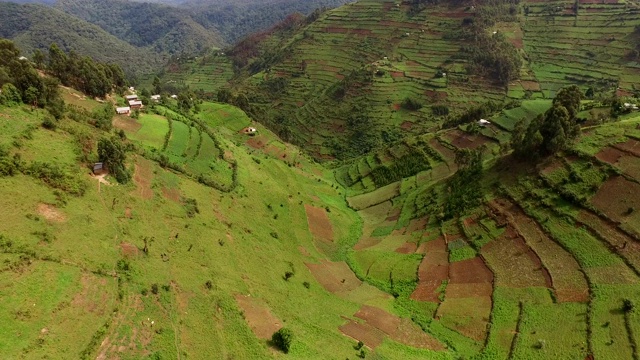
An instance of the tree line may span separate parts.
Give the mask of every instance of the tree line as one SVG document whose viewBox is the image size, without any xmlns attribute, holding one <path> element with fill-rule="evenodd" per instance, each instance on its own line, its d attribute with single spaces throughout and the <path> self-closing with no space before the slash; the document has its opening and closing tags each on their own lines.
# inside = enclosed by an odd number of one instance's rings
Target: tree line
<svg viewBox="0 0 640 360">
<path fill-rule="evenodd" d="M 38 67 L 43 68 L 59 79 L 64 85 L 73 87 L 81 91 L 90 96 L 103 97 L 109 93 L 115 88 L 120 88 L 126 86 L 126 78 L 124 72 L 120 66 L 116 64 L 107 64 L 98 62 L 87 56 L 81 56 L 72 51 L 67 54 L 59 48 L 56 44 L 52 44 L 48 53 L 48 60 L 45 68 L 45 56 L 39 51 L 34 52 L 34 61 Z"/>
</svg>

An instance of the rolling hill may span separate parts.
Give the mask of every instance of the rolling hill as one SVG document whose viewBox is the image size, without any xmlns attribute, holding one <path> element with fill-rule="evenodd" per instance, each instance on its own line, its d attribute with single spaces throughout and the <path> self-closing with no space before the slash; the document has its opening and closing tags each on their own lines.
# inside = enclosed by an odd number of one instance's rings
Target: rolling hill
<svg viewBox="0 0 640 360">
<path fill-rule="evenodd" d="M 4 20 L 0 25 L 0 37 L 13 40 L 27 55 L 37 48 L 46 53 L 51 44 L 55 43 L 66 51 L 73 51 L 86 56 L 90 56 L 100 61 L 117 63 L 130 74 L 148 73 L 162 64 L 159 56 L 148 50 L 135 47 L 113 36 L 96 26 L 54 9 L 41 5 L 22 5 L 10 3 L 0 2 L 0 15 Z"/>
<path fill-rule="evenodd" d="M 113 0 L 109 1 L 87 0 L 60 0 L 55 3 L 56 8 L 89 22 L 95 24 L 116 37 L 138 47 L 148 48 L 159 54 L 191 55 L 199 53 L 212 47 L 221 47 L 225 42 L 214 29 L 206 29 L 200 24 L 193 20 L 189 12 L 182 9 L 165 5 L 137 2 Z"/>
<path fill-rule="evenodd" d="M 551 99 L 559 87 L 577 83 L 585 93 L 590 87 L 597 96 L 631 96 L 640 73 L 638 57 L 633 55 L 637 45 L 638 8 L 634 4 L 610 2 L 604 4 L 582 1 L 574 8 L 574 2 L 523 2 L 518 5 L 488 2 L 477 6 L 446 4 L 425 5 L 363 0 L 324 13 L 311 23 L 304 22 L 276 31 L 264 32 L 249 38 L 228 51 L 235 63 L 246 70 L 232 80 L 236 91 L 246 95 L 252 106 L 244 109 L 285 138 L 303 146 L 318 159 L 349 158 L 363 153 L 352 149 L 370 149 L 384 146 L 408 132 L 415 134 L 455 125 L 474 117 L 495 117 L 505 131 L 511 129 L 517 119 L 504 123 L 502 115 L 524 100 Z M 362 128 L 368 136 L 363 144 Z"/>
<path fill-rule="evenodd" d="M 58 89 L 68 106 L 60 120 L 52 120 L 46 110 L 17 102 L 6 84 L 0 97 L 0 213 L 0 354 L 2 358 L 157 359 L 476 359 L 634 359 L 640 357 L 640 114 L 636 95 L 638 20 L 634 4 L 533 2 L 493 7 L 363 1 L 310 17 L 295 16 L 230 48 L 177 64 L 171 79 L 217 94 L 224 102 L 203 101 L 189 111 L 168 97 L 127 115 L 113 115 L 111 125 L 97 124 L 92 114 L 126 102 L 116 93 L 106 105 L 64 86 Z M 92 175 L 95 161 L 120 157 L 132 179 L 117 184 L 114 175 Z M 15 53 L 2 52 L 2 67 L 29 68 Z M 285 327 L 293 340 L 284 348 L 271 337 Z M 489 10 L 502 20 L 487 22 Z M 543 153 L 543 144 L 554 146 L 553 153 Z M 469 38 L 480 25 L 485 34 Z M 25 85 L 18 94 L 30 95 Z M 513 61 L 514 48 L 521 62 Z"/>
</svg>

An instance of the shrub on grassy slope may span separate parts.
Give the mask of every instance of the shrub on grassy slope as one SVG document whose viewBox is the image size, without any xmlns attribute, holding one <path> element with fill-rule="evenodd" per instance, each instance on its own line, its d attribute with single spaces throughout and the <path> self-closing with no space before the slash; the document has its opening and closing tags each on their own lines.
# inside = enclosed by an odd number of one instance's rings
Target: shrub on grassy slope
<svg viewBox="0 0 640 360">
<path fill-rule="evenodd" d="M 274 346 L 275 346 L 281 350 L 285 353 L 288 353 L 293 339 L 293 333 L 290 329 L 286 328 L 282 328 L 275 332 L 272 336 L 271 340 Z"/>
</svg>

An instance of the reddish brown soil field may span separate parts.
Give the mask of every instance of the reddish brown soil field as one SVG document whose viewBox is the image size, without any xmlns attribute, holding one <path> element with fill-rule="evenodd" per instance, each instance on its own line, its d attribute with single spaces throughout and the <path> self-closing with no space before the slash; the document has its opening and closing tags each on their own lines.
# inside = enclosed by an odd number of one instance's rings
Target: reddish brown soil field
<svg viewBox="0 0 640 360">
<path fill-rule="evenodd" d="M 395 252 L 403 254 L 410 254 L 415 253 L 417 249 L 417 245 L 414 243 L 404 243 L 404 244 L 396 249 Z"/>
<path fill-rule="evenodd" d="M 622 221 L 629 208 L 640 209 L 640 186 L 636 183 L 626 180 L 623 176 L 618 176 L 610 179 L 603 184 L 595 195 L 591 200 L 592 204 L 605 213 L 607 216 L 615 221 Z"/>
<path fill-rule="evenodd" d="M 405 72 L 397 71 L 391 71 L 390 74 L 392 78 L 400 78 L 405 76 L 404 73 Z"/>
<path fill-rule="evenodd" d="M 345 262 L 337 262 L 323 261 L 319 264 L 307 263 L 305 264 L 320 284 L 328 291 L 333 293 L 351 291 L 360 286 L 362 282 L 358 279 Z"/>
<path fill-rule="evenodd" d="M 387 335 L 392 339 L 406 345 L 421 348 L 435 350 L 443 350 L 444 346 L 436 339 L 425 333 L 408 319 L 403 319 L 389 313 L 382 309 L 366 305 L 363 305 L 359 311 L 354 316 L 365 321 L 367 325 L 378 330 Z"/>
<path fill-rule="evenodd" d="M 370 325 L 390 335 L 394 333 L 400 324 L 400 318 L 385 311 L 379 308 L 366 305 L 363 305 L 357 313 L 354 316 L 366 321 Z"/>
<path fill-rule="evenodd" d="M 339 329 L 342 333 L 356 340 L 361 341 L 369 348 L 374 349 L 381 344 L 384 339 L 384 333 L 381 331 L 365 323 L 366 324 L 358 323 L 350 320 L 347 324 L 340 326 Z"/>
<path fill-rule="evenodd" d="M 493 275 L 490 269 L 488 268 L 480 257 L 476 257 L 471 259 L 450 263 L 450 283 L 464 284 L 473 283 L 487 283 L 491 284 L 493 281 Z"/>
<path fill-rule="evenodd" d="M 622 151 L 612 147 L 605 147 L 599 152 L 594 156 L 600 160 L 611 164 L 615 164 L 622 156 L 625 156 L 625 152 Z"/>
<path fill-rule="evenodd" d="M 443 100 L 447 98 L 448 97 L 448 93 L 443 91 L 425 90 L 425 95 L 435 100 Z"/>
<path fill-rule="evenodd" d="M 332 226 L 325 209 L 306 204 L 305 205 L 305 209 L 307 217 L 308 223 L 308 227 L 313 236 L 321 240 L 331 242 L 333 241 L 333 231 Z"/>
<path fill-rule="evenodd" d="M 463 132 L 464 131 L 455 130 L 447 133 L 447 138 L 450 139 L 451 143 L 458 148 L 462 148 L 475 149 L 489 142 L 488 138 L 481 135 L 474 135 Z"/>
<path fill-rule="evenodd" d="M 136 193 L 144 199 L 149 199 L 153 198 L 154 194 L 151 184 L 153 176 L 152 167 L 152 163 L 148 160 L 139 157 L 135 165 L 134 177 L 134 181 L 137 185 L 137 189 Z"/>
<path fill-rule="evenodd" d="M 613 145 L 613 148 L 614 147 L 621 150 L 626 151 L 636 156 L 640 157 L 640 141 L 638 141 L 634 139 L 629 139 L 629 140 L 623 143 Z"/>
<path fill-rule="evenodd" d="M 439 302 L 439 295 L 436 291 L 441 285 L 443 280 L 448 279 L 449 269 L 447 248 L 443 237 L 427 243 L 424 249 L 425 255 L 418 269 L 418 284 L 411 296 L 412 299 L 420 301 L 428 301 Z"/>
<path fill-rule="evenodd" d="M 260 300 L 244 295 L 236 295 L 235 298 L 238 305 L 242 310 L 246 321 L 256 336 L 261 339 L 270 339 L 274 332 L 278 331 L 282 326 L 280 321 L 272 314 L 266 304 L 262 303 Z"/>
<path fill-rule="evenodd" d="M 249 138 L 246 143 L 249 146 L 256 149 L 263 149 L 265 146 L 266 145 L 262 138 L 262 137 L 257 136 L 259 137 L 254 136 L 254 137 Z"/>
<path fill-rule="evenodd" d="M 510 224 L 509 231 L 513 230 L 516 238 L 524 238 L 531 248 L 536 252 L 548 271 L 543 271 L 543 274 L 552 285 L 556 292 L 556 296 L 559 302 L 576 301 L 588 301 L 588 285 L 579 265 L 574 257 L 549 237 L 536 221 L 529 217 L 516 205 L 505 199 L 497 199 L 489 204 L 495 210 L 505 214 Z"/>
<path fill-rule="evenodd" d="M 546 165 L 540 172 L 544 175 L 546 175 L 552 173 L 552 172 L 561 168 L 564 167 L 564 163 L 559 159 L 554 158 L 550 163 L 546 164 Z"/>
</svg>

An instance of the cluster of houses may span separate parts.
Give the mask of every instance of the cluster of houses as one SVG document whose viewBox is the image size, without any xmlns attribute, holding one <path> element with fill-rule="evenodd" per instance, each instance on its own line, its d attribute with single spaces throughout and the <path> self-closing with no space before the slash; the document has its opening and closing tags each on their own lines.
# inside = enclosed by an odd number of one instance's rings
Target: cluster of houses
<svg viewBox="0 0 640 360">
<path fill-rule="evenodd" d="M 132 110 L 141 109 L 143 106 L 143 104 L 136 94 L 125 95 L 125 100 L 129 106 L 121 107 L 116 107 L 117 114 L 125 115 L 129 115 Z M 150 99 L 155 102 L 159 102 L 161 98 L 161 95 L 152 95 Z M 172 98 L 177 98 L 177 95 L 172 95 Z M 133 87 L 129 89 L 133 92 Z"/>
</svg>

